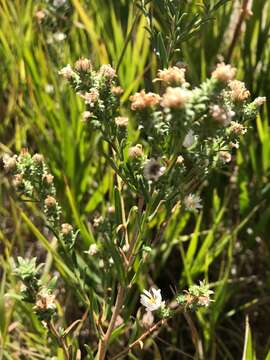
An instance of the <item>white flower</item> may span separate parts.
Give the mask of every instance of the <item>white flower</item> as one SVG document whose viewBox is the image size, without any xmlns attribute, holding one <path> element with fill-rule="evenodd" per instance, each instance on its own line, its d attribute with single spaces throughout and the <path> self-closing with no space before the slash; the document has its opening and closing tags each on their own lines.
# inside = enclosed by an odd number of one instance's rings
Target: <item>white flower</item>
<svg viewBox="0 0 270 360">
<path fill-rule="evenodd" d="M 58 74 L 63 76 L 66 80 L 70 79 L 76 75 L 74 71 L 72 69 L 69 63 L 68 65 L 62 68 L 58 73 Z"/>
<path fill-rule="evenodd" d="M 197 210 L 202 208 L 201 202 L 201 198 L 198 196 L 194 194 L 190 194 L 184 198 L 184 204 L 188 211 L 189 210 L 193 210 L 197 211 Z"/>
<path fill-rule="evenodd" d="M 53 37 L 56 42 L 60 42 L 64 40 L 65 40 L 66 36 L 66 34 L 62 32 L 57 32 L 53 34 Z"/>
<path fill-rule="evenodd" d="M 54 8 L 55 7 L 59 7 L 63 6 L 66 2 L 66 0 L 54 0 L 53 3 Z"/>
<path fill-rule="evenodd" d="M 195 138 L 194 133 L 192 130 L 189 130 L 189 131 L 185 137 L 183 142 L 183 146 L 186 148 L 188 148 L 192 146 L 195 142 Z"/>
<path fill-rule="evenodd" d="M 98 250 L 98 248 L 96 244 L 91 244 L 88 251 L 84 251 L 85 253 L 91 255 L 89 256 L 93 256 L 97 254 Z"/>
<path fill-rule="evenodd" d="M 266 101 L 266 97 L 257 97 L 254 101 L 255 105 L 258 106 L 258 107 L 263 105 Z"/>
<path fill-rule="evenodd" d="M 161 291 L 160 289 L 151 288 L 150 291 L 144 290 L 140 297 L 140 302 L 144 307 L 145 305 L 146 310 L 151 312 L 156 310 L 160 308 L 163 304 L 162 300 Z"/>
<path fill-rule="evenodd" d="M 160 176 L 162 176 L 165 170 L 165 167 L 160 164 L 156 159 L 152 158 L 148 160 L 147 160 L 144 166 L 143 171 L 144 176 L 147 180 L 151 180 L 156 181 L 158 180 Z"/>
</svg>

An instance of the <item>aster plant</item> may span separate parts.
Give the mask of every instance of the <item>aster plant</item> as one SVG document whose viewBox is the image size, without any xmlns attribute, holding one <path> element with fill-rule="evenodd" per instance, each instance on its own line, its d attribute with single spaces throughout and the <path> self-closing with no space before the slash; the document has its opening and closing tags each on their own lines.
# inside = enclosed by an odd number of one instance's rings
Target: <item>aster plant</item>
<svg viewBox="0 0 270 360">
<path fill-rule="evenodd" d="M 203 208 L 203 201 L 198 193 L 203 182 L 213 170 L 230 162 L 234 149 L 238 147 L 240 137 L 248 131 L 249 121 L 255 118 L 260 106 L 266 101 L 262 97 L 250 102 L 250 94 L 243 83 L 235 79 L 236 69 L 225 63 L 218 64 L 209 78 L 199 86 L 194 88 L 186 81 L 186 68 L 174 66 L 159 70 L 153 82 L 153 88 L 158 89 L 158 93 L 142 90 L 132 95 L 128 108 L 119 101 L 124 90 L 118 85 L 116 71 L 109 65 L 102 65 L 100 69 L 94 70 L 90 59 L 81 58 L 73 66 L 68 65 L 59 71 L 85 104 L 82 120 L 87 132 L 97 131 L 106 145 L 102 154 L 114 173 L 115 189 L 111 206 L 106 213 L 95 218 L 92 225 L 91 235 L 94 239 L 89 249 L 82 252 L 76 245 L 77 231 L 63 220 L 52 177 L 41 155 L 32 156 L 25 150 L 18 156 L 5 156 L 3 161 L 20 198 L 36 201 L 45 216 L 45 222 L 58 241 L 59 248 L 63 253 L 67 262 L 76 275 L 74 281 L 81 304 L 91 312 L 91 323 L 93 327 L 93 345 L 88 348 L 90 359 L 95 352 L 97 360 L 121 358 L 138 346 L 142 347 L 143 341 L 179 313 L 208 307 L 211 303 L 213 292 L 205 282 L 190 286 L 188 290 L 179 292 L 171 302 L 162 298 L 162 291 L 151 284 L 144 285 L 151 290 L 141 289 L 140 304 L 146 309 L 139 328 L 136 332 L 138 337 L 131 343 L 120 342 L 123 349 L 117 352 L 109 346 L 117 331 L 128 336 L 132 322 L 131 315 L 127 308 L 127 303 L 135 292 L 138 277 L 142 271 L 147 272 L 147 256 L 152 250 L 152 239 L 149 235 L 149 224 L 163 211 L 162 225 L 158 230 L 162 242 L 162 234 L 172 215 L 177 211 L 179 217 L 186 211 L 197 213 Z M 35 304 L 34 311 L 54 317 L 53 295 L 40 290 L 34 263 L 30 261 L 29 268 L 33 278 L 30 283 L 25 278 L 21 258 L 17 273 L 26 287 L 23 292 L 29 295 Z M 86 268 L 100 275 L 100 282 L 84 283 Z M 66 351 L 66 341 L 62 345 L 67 360 L 72 358 L 71 352 Z M 136 135 L 131 141 L 128 133 L 136 128 Z"/>
</svg>

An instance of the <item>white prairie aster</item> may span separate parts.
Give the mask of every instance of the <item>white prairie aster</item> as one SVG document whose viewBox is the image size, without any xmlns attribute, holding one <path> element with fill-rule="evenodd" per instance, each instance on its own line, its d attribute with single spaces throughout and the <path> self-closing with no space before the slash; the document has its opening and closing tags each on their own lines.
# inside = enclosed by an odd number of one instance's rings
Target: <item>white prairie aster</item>
<svg viewBox="0 0 270 360">
<path fill-rule="evenodd" d="M 184 198 L 184 204 L 187 210 L 193 210 L 197 211 L 202 208 L 201 202 L 201 198 L 198 196 L 194 194 L 190 194 Z"/>
<path fill-rule="evenodd" d="M 186 148 L 188 148 L 192 146 L 195 142 L 195 138 L 194 133 L 192 130 L 189 130 L 189 131 L 186 135 L 183 142 L 183 146 Z"/>
<path fill-rule="evenodd" d="M 145 305 L 146 310 L 151 312 L 156 310 L 160 308 L 161 307 L 163 303 L 162 301 L 161 290 L 159 289 L 151 288 L 150 291 L 144 290 L 140 297 L 140 302 L 144 307 Z"/>
<path fill-rule="evenodd" d="M 144 177 L 148 180 L 156 181 L 158 180 L 160 176 L 162 176 L 165 170 L 165 167 L 160 164 L 159 161 L 153 158 L 149 159 L 148 159 L 145 164 L 143 169 L 143 173 Z"/>
</svg>

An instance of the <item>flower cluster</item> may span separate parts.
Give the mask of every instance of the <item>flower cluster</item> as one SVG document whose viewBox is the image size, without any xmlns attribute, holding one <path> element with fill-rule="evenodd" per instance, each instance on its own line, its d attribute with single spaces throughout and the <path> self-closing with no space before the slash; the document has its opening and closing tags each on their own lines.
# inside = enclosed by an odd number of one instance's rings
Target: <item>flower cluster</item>
<svg viewBox="0 0 270 360">
<path fill-rule="evenodd" d="M 32 156 L 26 149 L 23 149 L 20 154 L 11 156 L 6 153 L 3 158 L 4 169 L 11 178 L 11 182 L 15 188 L 21 199 L 27 198 L 29 200 L 36 202 L 40 207 L 45 216 L 49 227 L 53 229 L 55 236 L 56 234 L 69 251 L 73 248 L 78 232 L 74 230 L 70 224 L 65 223 L 61 224 L 61 216 L 62 210 L 56 198 L 56 190 L 54 184 L 54 177 L 49 171 L 44 159 L 43 155 L 37 153 Z"/>
<path fill-rule="evenodd" d="M 54 178 L 48 169 L 41 154 L 34 154 L 32 157 L 26 149 L 23 149 L 19 156 L 15 155 L 14 156 L 4 155 L 3 160 L 5 170 L 12 176 L 12 182 L 20 196 L 25 196 L 30 199 L 39 203 L 41 206 L 46 216 L 48 222 L 53 228 L 57 228 L 59 224 L 61 212 L 61 208 L 55 198 L 56 191 L 53 180 Z"/>
<path fill-rule="evenodd" d="M 186 309 L 195 310 L 201 307 L 208 307 L 213 300 L 211 300 L 210 296 L 214 293 L 213 291 L 209 289 L 209 285 L 204 282 L 200 281 L 199 285 L 194 285 L 190 286 L 188 290 L 184 291 L 184 293 L 177 296 L 176 300 L 177 300 L 178 304 L 185 307 Z"/>
<path fill-rule="evenodd" d="M 236 69 L 230 65 L 223 63 L 218 64 L 210 77 L 198 87 L 191 89 L 190 84 L 185 80 L 186 69 L 175 66 L 158 71 L 157 77 L 154 81 L 162 84 L 160 94 L 143 90 L 130 96 L 130 108 L 137 121 L 138 135 L 133 144 L 127 143 L 127 134 L 129 121 L 128 117 L 120 115 L 119 98 L 123 90 L 116 84 L 116 73 L 110 65 L 102 65 L 98 71 L 94 70 L 89 59 L 79 59 L 72 68 L 69 64 L 58 73 L 68 80 L 84 102 L 86 108 L 83 114 L 83 118 L 86 124 L 100 130 L 104 140 L 108 141 L 116 155 L 116 159 L 110 159 L 113 167 L 130 189 L 142 195 L 147 202 L 154 191 L 173 207 L 176 202 L 180 202 L 189 210 L 198 210 L 202 207 L 199 199 L 194 193 L 212 169 L 225 164 L 231 161 L 233 148 L 237 147 L 240 136 L 244 135 L 247 130 L 246 123 L 255 117 L 261 105 L 266 101 L 263 97 L 249 103 L 250 94 L 243 83 L 235 79 Z"/>
<path fill-rule="evenodd" d="M 75 62 L 74 67 L 69 64 L 59 71 L 59 75 L 63 76 L 71 85 L 79 96 L 83 99 L 86 108 L 82 115 L 83 120 L 86 124 L 95 129 L 99 129 L 102 133 L 104 138 L 111 142 L 117 138 L 120 142 L 125 136 L 128 123 L 128 118 L 120 115 L 119 111 L 120 97 L 123 91 L 121 87 L 117 85 L 117 79 L 115 70 L 109 65 L 102 65 L 98 71 L 94 71 L 90 59 L 82 58 Z"/>
<path fill-rule="evenodd" d="M 14 270 L 14 274 L 21 280 L 23 284 L 21 288 L 21 292 L 22 300 L 33 304 L 33 308 L 40 320 L 49 321 L 56 312 L 55 296 L 52 292 L 53 284 L 55 285 L 55 279 L 53 279 L 49 285 L 45 286 L 41 284 L 39 270 L 40 266 L 36 266 L 36 258 L 32 258 L 31 260 L 25 259 L 18 257 L 18 264 Z"/>
</svg>

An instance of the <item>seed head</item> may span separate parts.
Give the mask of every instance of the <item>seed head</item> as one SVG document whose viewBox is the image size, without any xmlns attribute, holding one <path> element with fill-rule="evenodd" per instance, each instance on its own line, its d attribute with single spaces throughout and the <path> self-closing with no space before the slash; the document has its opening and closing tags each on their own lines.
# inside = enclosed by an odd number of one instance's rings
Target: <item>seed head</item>
<svg viewBox="0 0 270 360">
<path fill-rule="evenodd" d="M 99 71 L 100 74 L 104 77 L 110 80 L 111 80 L 116 76 L 116 72 L 115 71 L 111 66 L 110 64 L 106 65 L 102 65 Z"/>
<path fill-rule="evenodd" d="M 4 169 L 8 172 L 9 172 L 16 168 L 17 162 L 17 157 L 16 155 L 12 156 L 12 157 L 7 154 L 6 153 L 3 157 Z"/>
<path fill-rule="evenodd" d="M 92 65 L 90 60 L 86 58 L 81 58 L 75 62 L 75 69 L 80 72 L 90 72 L 92 69 Z"/>
<path fill-rule="evenodd" d="M 133 95 L 134 96 L 130 96 L 131 105 L 131 109 L 134 110 L 140 110 L 157 105 L 160 101 L 160 99 L 161 99 L 159 95 L 151 92 L 147 93 L 146 94 L 145 90 L 141 90 L 138 94 L 138 92 Z"/>
<path fill-rule="evenodd" d="M 257 97 L 254 101 L 255 105 L 258 107 L 262 106 L 265 102 L 266 104 L 266 97 Z"/>
<path fill-rule="evenodd" d="M 185 79 L 185 75 L 186 69 L 184 68 L 180 68 L 176 66 L 172 67 L 167 68 L 169 69 L 158 70 L 158 75 L 156 79 L 154 79 L 154 83 L 156 81 L 160 81 L 164 82 L 169 85 L 175 85 L 173 84 L 180 85 L 184 84 L 186 83 Z"/>
<path fill-rule="evenodd" d="M 218 123 L 223 126 L 228 126 L 231 122 L 232 119 L 235 114 L 235 112 L 229 109 L 226 109 L 218 105 L 213 105 L 210 109 L 210 113 L 213 119 Z"/>
<path fill-rule="evenodd" d="M 42 178 L 44 182 L 46 182 L 48 184 L 52 184 L 53 182 L 54 176 L 51 174 L 49 174 L 45 173 Z"/>
<path fill-rule="evenodd" d="M 230 65 L 223 62 L 222 62 L 218 64 L 217 65 L 216 69 L 212 72 L 212 78 L 214 78 L 221 82 L 225 82 L 225 83 L 230 81 L 233 80 L 236 74 L 236 68 L 234 68 Z"/>
<path fill-rule="evenodd" d="M 42 154 L 39 154 L 37 153 L 33 155 L 32 160 L 36 163 L 41 164 L 44 160 L 44 158 Z"/>
<path fill-rule="evenodd" d="M 116 96 L 118 96 L 122 95 L 124 91 L 122 87 L 120 86 L 113 86 L 111 89 L 112 93 Z"/>
<path fill-rule="evenodd" d="M 57 203 L 56 200 L 53 196 L 48 195 L 45 200 L 45 206 L 49 208 L 55 207 Z"/>
<path fill-rule="evenodd" d="M 61 225 L 61 233 L 66 236 L 67 235 L 69 235 L 73 230 L 73 229 L 72 225 L 68 224 L 69 223 L 65 223 Z"/>
<path fill-rule="evenodd" d="M 236 135 L 243 135 L 247 132 L 247 128 L 245 127 L 241 124 L 237 122 L 232 121 L 231 123 L 230 130 L 230 131 Z"/>
<path fill-rule="evenodd" d="M 230 162 L 232 157 L 231 158 L 231 154 L 227 151 L 220 151 L 219 153 L 219 157 L 220 161 L 224 163 L 228 163 Z"/>
<path fill-rule="evenodd" d="M 131 158 L 135 158 L 142 157 L 143 155 L 143 149 L 141 144 L 138 144 L 134 146 L 129 148 L 128 153 L 129 157 Z"/>
<path fill-rule="evenodd" d="M 246 100 L 250 96 L 250 92 L 246 89 L 245 85 L 243 82 L 236 80 L 234 80 L 229 82 L 229 88 L 232 90 L 228 92 L 233 102 L 242 102 Z"/>
<path fill-rule="evenodd" d="M 186 104 L 190 97 L 190 93 L 188 90 L 178 87 L 172 88 L 174 87 L 168 87 L 165 93 L 162 98 L 161 105 L 162 107 L 171 108 L 183 108 Z"/>
<path fill-rule="evenodd" d="M 144 166 L 143 170 L 143 174 L 146 179 L 152 181 L 156 181 L 162 176 L 165 171 L 166 168 L 160 164 L 160 162 L 153 158 L 147 160 Z"/>
<path fill-rule="evenodd" d="M 116 125 L 120 127 L 127 127 L 128 125 L 128 117 L 124 117 L 118 116 L 120 117 L 116 117 L 115 120 Z"/>
</svg>

